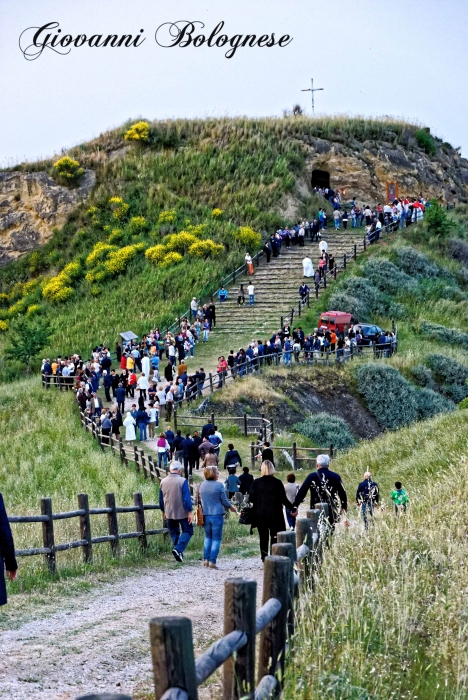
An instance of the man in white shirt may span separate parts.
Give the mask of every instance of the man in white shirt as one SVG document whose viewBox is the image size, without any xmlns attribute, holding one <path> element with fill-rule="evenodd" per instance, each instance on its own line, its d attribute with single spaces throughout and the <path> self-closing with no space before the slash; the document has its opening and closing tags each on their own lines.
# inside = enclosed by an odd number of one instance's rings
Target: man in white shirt
<svg viewBox="0 0 468 700">
<path fill-rule="evenodd" d="M 196 297 L 193 297 L 190 305 L 191 311 L 191 317 L 193 317 L 193 319 L 197 319 L 196 318 L 198 310 L 198 306 Z"/>
<path fill-rule="evenodd" d="M 250 306 L 254 304 L 254 286 L 253 284 L 249 284 L 247 288 L 249 300 L 248 301 L 248 305 Z"/>
</svg>

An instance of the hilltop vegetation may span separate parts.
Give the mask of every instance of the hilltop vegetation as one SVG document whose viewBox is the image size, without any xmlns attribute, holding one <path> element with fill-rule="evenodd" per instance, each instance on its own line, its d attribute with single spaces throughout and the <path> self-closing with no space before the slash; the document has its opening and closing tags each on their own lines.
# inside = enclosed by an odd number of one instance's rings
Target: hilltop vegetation
<svg viewBox="0 0 468 700">
<path fill-rule="evenodd" d="M 15 170 L 45 170 L 59 180 L 75 184 L 84 168 L 96 171 L 96 185 L 88 202 L 75 209 L 66 223 L 43 247 L 0 269 L 0 330 L 5 337 L 10 322 L 19 315 L 43 315 L 52 334 L 46 354 L 78 352 L 86 354 L 97 341 L 113 344 L 118 332 L 130 328 L 138 334 L 147 331 L 149 326 L 170 326 L 176 315 L 185 311 L 193 294 L 204 296 L 218 288 L 223 275 L 241 262 L 246 251 L 256 252 L 261 237 L 287 222 L 288 197 L 294 199 L 297 215 L 309 215 L 325 202 L 313 198 L 305 173 L 306 148 L 311 139 L 318 138 L 346 144 L 379 142 L 450 154 L 454 150 L 420 127 L 391 119 L 371 120 L 344 117 L 316 119 L 292 117 L 281 119 L 217 119 L 127 123 L 69 151 L 65 158 L 20 165 Z M 11 363 L 0 371 L 4 379 L 18 377 L 22 369 Z M 427 135 L 421 142 L 421 130 Z"/>
</svg>

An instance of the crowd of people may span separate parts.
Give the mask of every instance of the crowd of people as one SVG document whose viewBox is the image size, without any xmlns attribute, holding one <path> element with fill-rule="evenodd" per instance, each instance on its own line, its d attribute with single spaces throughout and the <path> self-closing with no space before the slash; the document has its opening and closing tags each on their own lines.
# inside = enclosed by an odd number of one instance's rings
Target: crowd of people
<svg viewBox="0 0 468 700">
<path fill-rule="evenodd" d="M 205 532 L 203 555 L 204 566 L 216 569 L 226 515 L 229 510 L 237 514 L 240 502 L 234 499 L 238 491 L 243 497 L 239 521 L 257 530 L 262 562 L 270 552 L 279 532 L 286 530 L 286 520 L 290 529 L 294 529 L 299 507 L 309 496 L 311 509 L 327 504 L 321 527 L 333 533 L 336 523 L 341 519 L 347 527 L 348 498 L 340 475 L 330 469 L 330 457 L 325 454 L 317 455 L 316 469 L 307 476 L 301 485 L 296 483 L 296 473 L 288 474 L 286 484 L 276 477 L 272 451 L 267 445 L 262 452 L 261 476 L 255 480 L 246 466 L 239 477 L 236 472 L 242 460 L 232 444 L 226 454 L 228 475 L 223 486 L 219 481 L 219 468 L 216 460 L 204 467 L 204 479 L 199 487 L 194 503 L 191 498 L 187 481 L 182 476 L 183 465 L 176 460 L 171 463 L 168 476 L 161 482 L 160 505 L 165 515 L 173 545 L 173 555 L 177 562 L 183 562 L 185 550 L 193 534 L 193 513 L 195 509 L 197 525 L 203 525 Z M 366 531 L 373 522 L 375 513 L 380 503 L 380 489 L 368 470 L 357 488 L 355 500 Z M 408 494 L 400 482 L 396 482 L 391 497 L 397 516 L 405 513 L 409 502 Z"/>
</svg>

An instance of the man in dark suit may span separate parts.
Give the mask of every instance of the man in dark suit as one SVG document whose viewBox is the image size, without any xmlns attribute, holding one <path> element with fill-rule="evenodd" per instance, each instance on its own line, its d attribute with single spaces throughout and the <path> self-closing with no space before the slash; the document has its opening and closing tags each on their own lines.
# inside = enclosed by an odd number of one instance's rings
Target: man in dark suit
<svg viewBox="0 0 468 700">
<path fill-rule="evenodd" d="M 301 486 L 294 502 L 294 508 L 296 511 L 298 507 L 305 499 L 309 490 L 311 495 L 310 502 L 310 509 L 315 508 L 315 504 L 322 503 L 327 503 L 329 507 L 328 520 L 332 529 L 338 520 L 341 512 L 347 510 L 347 495 L 339 475 L 328 468 L 330 459 L 328 455 L 322 454 L 317 456 L 317 471 L 309 474 Z"/>
<path fill-rule="evenodd" d="M 0 606 L 7 604 L 6 588 L 4 574 L 4 567 L 6 570 L 7 576 L 11 582 L 16 578 L 18 566 L 15 557 L 15 552 L 12 534 L 4 504 L 2 495 L 0 492 Z"/>
</svg>

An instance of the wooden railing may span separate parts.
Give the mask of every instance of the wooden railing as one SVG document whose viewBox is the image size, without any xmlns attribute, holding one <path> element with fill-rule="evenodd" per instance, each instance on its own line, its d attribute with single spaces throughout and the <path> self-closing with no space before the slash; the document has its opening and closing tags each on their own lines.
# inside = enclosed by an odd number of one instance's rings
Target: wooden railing
<svg viewBox="0 0 468 700">
<path fill-rule="evenodd" d="M 331 458 L 336 455 L 336 450 L 332 444 L 328 447 L 320 447 L 308 448 L 299 446 L 294 441 L 291 446 L 278 446 L 270 445 L 269 449 L 275 451 L 291 453 L 292 465 L 293 470 L 296 471 L 299 467 L 301 462 L 309 462 L 315 459 L 320 454 L 327 454 Z M 251 466 L 252 470 L 261 466 L 261 458 L 262 448 L 251 441 L 250 448 Z"/>
<path fill-rule="evenodd" d="M 286 654 L 292 652 L 296 619 L 296 601 L 301 591 L 308 593 L 319 568 L 328 534 L 328 504 L 317 504 L 315 509 L 307 511 L 307 518 L 297 518 L 296 532 L 286 531 L 277 534 L 277 544 L 273 545 L 272 555 L 265 558 L 263 582 L 262 605 L 257 611 L 257 582 L 244 578 L 228 578 L 225 582 L 224 611 L 224 635 L 195 659 L 191 619 L 184 617 L 160 617 L 150 620 L 150 639 L 156 700 L 198 700 L 198 688 L 219 668 L 223 665 L 223 700 L 265 700 L 276 697 L 282 692 Z M 97 695 L 94 700 L 103 700 L 113 696 Z M 259 638 L 257 664 L 257 634 Z"/>
<path fill-rule="evenodd" d="M 250 416 L 245 413 L 241 416 L 217 416 L 213 412 L 205 417 L 205 423 L 208 419 L 212 425 L 224 423 L 237 426 L 244 436 L 253 435 L 261 435 L 263 440 L 272 441 L 274 438 L 274 429 L 273 420 L 265 418 L 263 413 L 260 417 Z M 203 416 L 199 416 L 194 414 L 186 415 L 180 414 L 178 410 L 174 408 L 174 429 L 183 428 L 187 428 L 201 430 L 203 423 Z"/>
<path fill-rule="evenodd" d="M 120 552 L 120 540 L 138 538 L 141 551 L 146 553 L 148 536 L 169 533 L 166 528 L 146 529 L 145 511 L 160 510 L 160 506 L 156 504 L 144 504 L 142 493 L 134 493 L 134 506 L 116 506 L 114 493 L 105 494 L 106 506 L 99 508 L 90 508 L 88 494 L 78 494 L 78 509 L 73 511 L 54 513 L 51 498 L 41 498 L 41 515 L 9 516 L 8 521 L 13 524 L 26 523 L 41 523 L 43 546 L 15 551 L 17 557 L 40 555 L 44 555 L 46 565 L 51 573 L 56 572 L 56 553 L 76 548 L 81 548 L 84 562 L 88 564 L 92 564 L 94 544 L 110 543 L 112 556 L 118 557 Z M 64 543 L 56 544 L 55 539 L 54 522 L 74 518 L 79 518 L 80 539 Z M 108 535 L 93 537 L 91 519 L 95 515 L 107 515 Z M 135 513 L 135 532 L 119 532 L 118 515 L 122 513 Z"/>
</svg>

